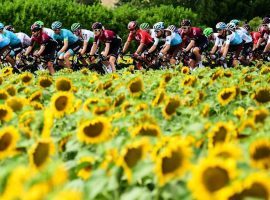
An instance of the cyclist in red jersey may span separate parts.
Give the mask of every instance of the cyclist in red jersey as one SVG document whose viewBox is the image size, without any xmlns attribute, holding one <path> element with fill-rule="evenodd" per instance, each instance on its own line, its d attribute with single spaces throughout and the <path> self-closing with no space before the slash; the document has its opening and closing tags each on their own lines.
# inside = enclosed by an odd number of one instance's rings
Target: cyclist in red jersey
<svg viewBox="0 0 270 200">
<path fill-rule="evenodd" d="M 255 49 L 259 40 L 261 36 L 260 32 L 259 32 L 254 31 L 250 33 L 252 37 L 253 41 L 253 51 Z"/>
<path fill-rule="evenodd" d="M 127 50 L 131 42 L 131 41 L 135 40 L 139 42 L 140 44 L 134 54 L 135 57 L 139 55 L 141 53 L 146 49 L 150 48 L 151 47 L 153 43 L 153 39 L 149 33 L 147 31 L 139 29 L 138 25 L 136 21 L 132 21 L 128 23 L 128 28 L 130 32 L 126 42 L 123 49 L 123 53 L 125 53 Z"/>
<path fill-rule="evenodd" d="M 199 65 L 199 67 L 203 67 L 201 59 L 201 55 L 202 51 L 206 49 L 208 45 L 208 41 L 205 35 L 203 35 L 203 33 L 202 29 L 195 27 L 191 27 L 191 21 L 187 19 L 184 19 L 181 23 L 181 27 L 179 31 L 185 45 L 185 48 L 182 50 L 185 52 L 191 52 L 190 60 L 189 65 L 191 69 L 194 69 L 198 63 Z"/>
<path fill-rule="evenodd" d="M 265 17 L 262 22 L 262 26 L 260 27 L 259 31 L 261 35 L 260 38 L 257 43 L 256 48 L 257 50 L 263 42 L 266 42 L 265 49 L 264 47 L 263 53 L 266 54 L 270 51 L 270 30 L 268 25 L 270 22 L 270 18 L 266 17 Z"/>
<path fill-rule="evenodd" d="M 33 24 L 31 27 L 32 34 L 30 46 L 27 49 L 24 55 L 26 56 L 30 54 L 30 53 L 33 49 L 34 45 L 36 44 L 40 45 L 40 49 L 36 51 L 35 51 L 33 55 L 37 57 L 42 57 L 47 63 L 48 69 L 50 73 L 50 74 L 54 74 L 53 61 L 54 63 L 56 53 L 57 43 L 57 42 L 44 32 L 42 30 L 42 26 L 41 26 L 38 24 Z"/>
<path fill-rule="evenodd" d="M 105 43 L 105 49 L 101 53 L 104 57 L 109 58 L 109 62 L 112 69 L 110 70 L 114 72 L 116 69 L 115 67 L 117 58 L 118 56 L 121 45 L 122 40 L 121 39 L 116 33 L 110 30 L 105 30 L 100 22 L 95 22 L 92 26 L 92 27 L 94 34 L 94 40 L 93 45 L 90 52 L 91 61 L 92 59 L 94 54 L 95 54 L 100 43 Z"/>
</svg>

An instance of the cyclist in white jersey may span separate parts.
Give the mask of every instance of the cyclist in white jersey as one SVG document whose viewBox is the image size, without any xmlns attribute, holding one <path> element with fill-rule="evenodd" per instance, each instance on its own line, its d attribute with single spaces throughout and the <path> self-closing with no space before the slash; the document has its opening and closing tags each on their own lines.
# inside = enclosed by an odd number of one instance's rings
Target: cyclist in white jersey
<svg viewBox="0 0 270 200">
<path fill-rule="evenodd" d="M 44 23 L 43 22 L 39 20 L 40 21 L 36 21 L 35 24 L 39 24 L 42 28 L 42 31 L 46 33 L 46 34 L 52 38 L 53 38 L 54 32 L 52 29 L 44 27 Z"/>
<path fill-rule="evenodd" d="M 82 56 L 83 55 L 86 53 L 90 53 L 94 40 L 94 33 L 92 31 L 84 29 L 81 29 L 81 24 L 79 23 L 73 23 L 71 27 L 71 31 L 81 40 L 83 41 L 83 46 L 81 50 L 79 50 L 79 52 Z"/>
</svg>

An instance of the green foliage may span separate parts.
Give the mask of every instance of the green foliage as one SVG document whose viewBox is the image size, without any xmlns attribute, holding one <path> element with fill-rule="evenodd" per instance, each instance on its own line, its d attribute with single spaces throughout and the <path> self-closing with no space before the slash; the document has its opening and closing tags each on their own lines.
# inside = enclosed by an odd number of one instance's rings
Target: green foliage
<svg viewBox="0 0 270 200">
<path fill-rule="evenodd" d="M 30 27 L 36 20 L 40 20 L 44 21 L 46 27 L 50 27 L 52 22 L 57 20 L 62 22 L 64 27 L 70 29 L 71 24 L 75 22 L 79 22 L 87 29 L 91 29 L 92 22 L 98 21 L 102 22 L 106 28 L 116 30 L 124 40 L 127 34 L 127 25 L 129 21 L 136 20 L 140 23 L 147 22 L 152 25 L 159 21 L 164 21 L 166 25 L 173 24 L 178 25 L 180 20 L 184 18 L 189 18 L 195 22 L 196 16 L 191 10 L 180 7 L 174 7 L 171 5 L 163 5 L 159 7 L 155 6 L 142 9 L 138 9 L 128 4 L 112 9 L 106 8 L 99 4 L 89 6 L 82 4 L 80 4 L 70 0 L 57 0 L 59 1 L 51 0 L 16 0 L 12 1 L 4 1 L 2 4 L 2 8 L 0 11 L 0 19 L 5 24 L 13 24 L 17 31 L 22 31 L 30 34 Z"/>
<path fill-rule="evenodd" d="M 253 19 L 249 21 L 249 25 L 250 25 L 253 31 L 257 31 L 257 30 L 259 26 L 262 22 L 262 19 L 260 17 L 257 17 L 253 18 Z"/>
</svg>

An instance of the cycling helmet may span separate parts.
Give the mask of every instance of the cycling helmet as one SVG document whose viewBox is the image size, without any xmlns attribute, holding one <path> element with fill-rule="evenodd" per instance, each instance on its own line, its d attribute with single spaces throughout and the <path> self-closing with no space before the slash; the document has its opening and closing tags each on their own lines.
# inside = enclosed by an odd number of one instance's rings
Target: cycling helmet
<svg viewBox="0 0 270 200">
<path fill-rule="evenodd" d="M 51 27 L 53 30 L 58 29 L 60 29 L 62 27 L 62 23 L 58 21 L 56 21 L 52 23 Z"/>
<path fill-rule="evenodd" d="M 137 22 L 136 21 L 132 21 L 128 23 L 128 28 L 129 30 L 133 30 L 137 28 L 138 26 Z"/>
<path fill-rule="evenodd" d="M 226 24 L 224 22 L 220 22 L 216 24 L 216 29 L 223 30 L 227 29 L 226 28 Z"/>
<path fill-rule="evenodd" d="M 153 29 L 156 30 L 163 30 L 165 28 L 164 23 L 165 22 L 158 22 L 154 24 Z"/>
<path fill-rule="evenodd" d="M 269 24 L 270 22 L 270 18 L 268 17 L 264 17 L 262 21 L 262 24 Z"/>
<path fill-rule="evenodd" d="M 236 19 L 234 19 L 230 21 L 230 23 L 234 23 L 237 27 L 239 25 L 240 21 Z"/>
<path fill-rule="evenodd" d="M 92 24 L 92 29 L 102 29 L 103 26 L 100 22 L 96 22 Z"/>
<path fill-rule="evenodd" d="M 45 24 L 41 21 L 39 20 L 34 23 L 38 24 L 43 27 L 44 25 Z"/>
<path fill-rule="evenodd" d="M 2 23 L 0 23 L 0 29 L 4 29 L 4 24 Z"/>
<path fill-rule="evenodd" d="M 250 31 L 251 29 L 250 25 L 248 24 L 244 24 L 243 27 L 246 31 Z"/>
<path fill-rule="evenodd" d="M 13 26 L 12 25 L 9 25 L 5 26 L 5 29 L 9 31 L 14 32 L 15 30 Z"/>
<path fill-rule="evenodd" d="M 231 31 L 235 31 L 236 27 L 235 23 L 228 23 L 226 27 L 227 30 Z"/>
<path fill-rule="evenodd" d="M 205 28 L 203 32 L 203 34 L 207 37 L 208 37 L 213 33 L 213 29 L 211 28 Z"/>
<path fill-rule="evenodd" d="M 188 19 L 184 19 L 183 21 L 182 19 L 181 26 L 191 26 L 191 21 Z"/>
<path fill-rule="evenodd" d="M 79 23 L 73 23 L 71 27 L 71 31 L 74 32 L 80 29 L 81 29 L 81 24 Z"/>
<path fill-rule="evenodd" d="M 34 23 L 31 27 L 31 31 L 35 31 L 34 32 L 38 31 L 42 29 L 41 25 L 39 24 Z"/>
<path fill-rule="evenodd" d="M 176 26 L 174 25 L 169 25 L 165 30 L 172 32 L 171 33 L 175 32 L 176 28 Z"/>
<path fill-rule="evenodd" d="M 149 29 L 150 25 L 147 23 L 142 23 L 140 26 L 141 31 L 142 30 L 146 30 Z"/>
</svg>

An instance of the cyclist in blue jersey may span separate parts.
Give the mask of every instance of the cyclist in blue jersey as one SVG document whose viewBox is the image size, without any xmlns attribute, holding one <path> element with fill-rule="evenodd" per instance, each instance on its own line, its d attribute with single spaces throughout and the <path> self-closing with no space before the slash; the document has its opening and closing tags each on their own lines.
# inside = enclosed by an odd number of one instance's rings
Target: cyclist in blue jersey
<svg viewBox="0 0 270 200">
<path fill-rule="evenodd" d="M 175 31 L 177 30 L 176 26 L 172 25 L 170 25 L 164 30 L 166 38 L 165 39 L 165 44 L 163 48 L 161 50 L 159 54 L 159 56 L 167 55 L 170 59 L 170 63 L 173 65 L 176 64 L 176 59 L 177 55 L 181 48 L 182 39 L 179 33 Z"/>
<path fill-rule="evenodd" d="M 233 23 L 228 23 L 226 28 L 227 32 L 226 41 L 225 39 L 225 44 L 222 49 L 222 54 L 221 61 L 224 61 L 226 58 L 228 52 L 232 52 L 234 53 L 233 58 L 233 66 L 237 66 L 239 64 L 238 59 L 239 56 L 242 49 L 243 40 L 242 39 L 238 33 L 236 31 L 236 25 Z"/>
<path fill-rule="evenodd" d="M 4 60 L 5 60 L 10 63 L 14 68 L 15 64 L 15 61 L 10 55 L 11 50 L 9 44 L 10 46 L 10 39 L 4 35 L 4 24 L 0 23 L 0 51 L 1 61 Z"/>
<path fill-rule="evenodd" d="M 3 31 L 4 36 L 8 38 L 9 38 L 10 42 L 10 46 L 12 51 L 11 51 L 10 55 L 13 57 L 19 53 L 23 50 L 22 45 L 20 40 L 15 33 L 12 32 L 5 29 Z"/>
<path fill-rule="evenodd" d="M 83 42 L 69 30 L 65 29 L 62 29 L 62 23 L 58 21 L 56 21 L 52 23 L 52 26 L 51 26 L 54 32 L 53 39 L 59 42 L 63 42 L 63 45 L 61 49 L 59 50 L 57 55 L 60 60 L 63 60 L 64 58 L 65 62 L 65 65 L 69 68 L 71 68 L 71 64 L 69 60 L 70 56 L 72 56 L 80 50 Z M 63 65 L 63 62 L 61 61 L 59 65 Z"/>
</svg>

